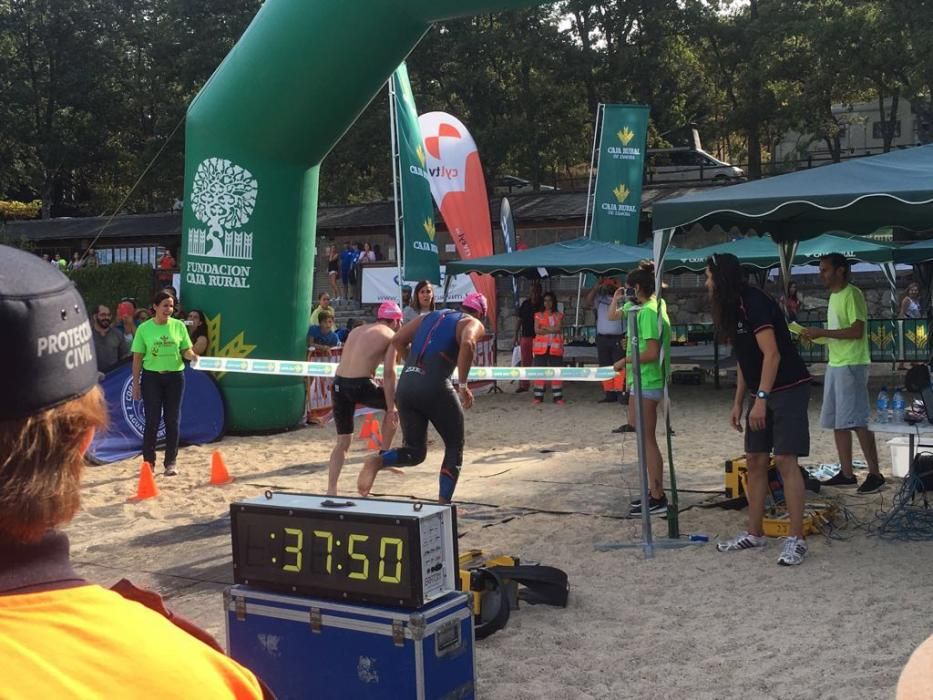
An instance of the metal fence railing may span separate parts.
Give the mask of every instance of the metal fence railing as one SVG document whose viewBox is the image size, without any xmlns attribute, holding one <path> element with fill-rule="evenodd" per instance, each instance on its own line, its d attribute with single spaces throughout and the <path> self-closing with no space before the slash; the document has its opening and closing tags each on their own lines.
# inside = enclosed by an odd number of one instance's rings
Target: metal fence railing
<svg viewBox="0 0 933 700">
<path fill-rule="evenodd" d="M 926 362 L 931 356 L 929 322 L 923 319 L 894 320 L 881 318 L 869 319 L 868 330 L 871 362 Z M 676 324 L 671 327 L 671 345 L 686 345 L 713 342 L 712 324 L 702 324 Z M 798 338 L 796 344 L 802 358 L 808 363 L 822 363 L 828 361 L 827 346 Z M 596 331 L 595 325 L 564 327 L 563 332 L 565 343 L 595 343 Z M 825 323 L 821 321 L 808 321 L 807 325 L 825 328 Z"/>
</svg>

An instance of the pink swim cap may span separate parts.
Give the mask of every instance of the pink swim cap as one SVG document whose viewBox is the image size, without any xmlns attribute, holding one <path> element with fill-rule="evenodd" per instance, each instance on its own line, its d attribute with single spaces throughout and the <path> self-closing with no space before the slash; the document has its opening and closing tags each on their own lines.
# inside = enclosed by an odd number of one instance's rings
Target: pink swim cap
<svg viewBox="0 0 933 700">
<path fill-rule="evenodd" d="M 485 296 L 478 292 L 474 292 L 467 295 L 462 302 L 462 306 L 463 306 L 478 312 L 484 317 L 487 313 L 487 301 Z"/>
<path fill-rule="evenodd" d="M 380 320 L 403 320 L 403 314 L 401 309 L 398 304 L 392 301 L 384 301 L 379 307 L 377 313 L 377 318 Z"/>
</svg>

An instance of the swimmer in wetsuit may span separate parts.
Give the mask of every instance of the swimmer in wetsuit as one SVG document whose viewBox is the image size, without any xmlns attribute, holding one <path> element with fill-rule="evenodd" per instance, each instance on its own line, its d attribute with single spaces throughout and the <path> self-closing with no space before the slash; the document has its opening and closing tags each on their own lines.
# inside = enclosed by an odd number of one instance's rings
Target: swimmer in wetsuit
<svg viewBox="0 0 933 700">
<path fill-rule="evenodd" d="M 354 432 L 354 417 L 357 404 L 384 410 L 389 406 L 384 419 L 382 431 L 385 448 L 390 446 L 398 425 L 398 413 L 392 401 L 387 403 L 385 391 L 373 379 L 378 365 L 387 359 L 392 340 L 402 321 L 403 313 L 396 303 L 387 301 L 380 305 L 377 314 L 377 322 L 355 328 L 348 336 L 338 365 L 332 391 L 333 412 L 337 433 L 337 442 L 330 456 L 327 495 L 336 496 L 337 484 Z M 395 357 L 394 350 L 389 361 L 394 367 Z"/>
<path fill-rule="evenodd" d="M 473 293 L 464 298 L 460 312 L 447 309 L 432 312 L 409 322 L 395 335 L 385 360 L 384 383 L 386 400 L 395 399 L 403 437 L 403 447 L 366 458 L 358 479 L 358 491 L 363 496 L 368 496 L 379 469 L 417 465 L 424 461 L 427 451 L 427 426 L 430 421 L 444 442 L 445 450 L 439 476 L 439 502 L 448 504 L 452 499 L 462 464 L 464 441 L 464 409 L 472 406 L 473 396 L 466 382 L 473 362 L 477 343 L 486 332 L 480 320 L 486 313 L 487 303 L 483 294 Z M 396 389 L 394 371 L 388 368 L 394 364 L 394 351 L 404 351 L 410 343 L 407 359 Z M 450 377 L 455 368 L 458 373 L 458 391 L 454 390 Z"/>
</svg>

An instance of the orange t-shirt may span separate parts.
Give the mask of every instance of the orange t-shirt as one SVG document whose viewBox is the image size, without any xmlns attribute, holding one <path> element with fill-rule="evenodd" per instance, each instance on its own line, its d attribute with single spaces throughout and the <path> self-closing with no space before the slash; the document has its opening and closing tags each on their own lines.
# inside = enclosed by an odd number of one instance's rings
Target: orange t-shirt
<svg viewBox="0 0 933 700">
<path fill-rule="evenodd" d="M 74 698 L 143 699 L 180 697 L 262 699 L 262 691 L 254 675 L 231 659 L 217 652 L 146 607 L 95 584 L 57 590 L 0 596 L 0 695 L 4 698 Z"/>
</svg>

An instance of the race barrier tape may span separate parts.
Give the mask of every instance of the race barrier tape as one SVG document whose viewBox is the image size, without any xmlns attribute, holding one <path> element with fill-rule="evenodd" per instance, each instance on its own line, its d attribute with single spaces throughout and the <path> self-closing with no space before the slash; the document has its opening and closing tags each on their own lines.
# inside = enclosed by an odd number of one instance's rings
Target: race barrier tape
<svg viewBox="0 0 933 700">
<path fill-rule="evenodd" d="M 338 363 L 330 362 L 317 362 L 285 361 L 237 358 L 202 357 L 191 367 L 201 371 L 228 372 L 285 376 L 334 378 Z M 618 373 L 610 366 L 600 367 L 473 367 L 469 374 L 469 381 L 548 380 L 577 381 L 596 381 L 600 382 L 614 379 Z M 377 378 L 383 377 L 381 364 L 376 373 Z M 396 370 L 399 377 L 403 369 L 400 365 Z"/>
</svg>

